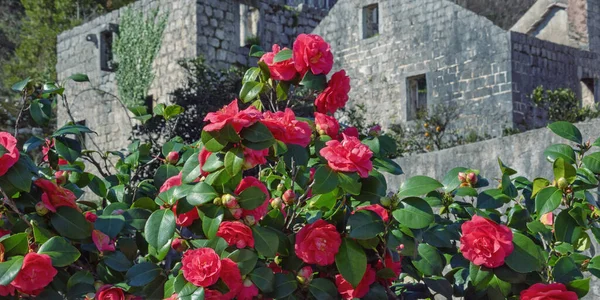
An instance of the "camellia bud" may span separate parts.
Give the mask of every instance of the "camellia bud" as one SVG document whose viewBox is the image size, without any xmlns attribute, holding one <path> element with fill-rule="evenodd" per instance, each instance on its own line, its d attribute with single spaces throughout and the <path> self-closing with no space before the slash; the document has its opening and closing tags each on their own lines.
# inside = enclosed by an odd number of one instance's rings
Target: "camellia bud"
<svg viewBox="0 0 600 300">
<path fill-rule="evenodd" d="M 470 187 L 471 185 L 470 183 L 466 182 L 462 182 L 460 185 L 460 187 Z"/>
<path fill-rule="evenodd" d="M 373 136 L 379 136 L 382 130 L 380 125 L 375 125 L 369 129 L 368 135 Z"/>
<path fill-rule="evenodd" d="M 467 182 L 472 183 L 470 184 L 474 185 L 476 184 L 478 180 L 477 176 L 474 172 L 470 172 L 472 173 L 467 174 L 467 179 L 466 177 Z"/>
<path fill-rule="evenodd" d="M 283 191 L 285 188 L 284 184 L 281 183 L 277 185 L 277 191 Z"/>
<path fill-rule="evenodd" d="M 167 163 L 175 165 L 179 160 L 179 153 L 175 151 L 172 151 L 167 155 L 166 160 Z"/>
<path fill-rule="evenodd" d="M 45 204 L 42 202 L 37 202 L 35 206 L 36 213 L 41 216 L 42 216 L 46 215 L 49 211 Z"/>
<path fill-rule="evenodd" d="M 287 189 L 289 190 L 285 191 L 282 197 L 284 202 L 288 205 L 289 205 L 293 204 L 296 199 L 296 194 L 291 189 Z"/>
<path fill-rule="evenodd" d="M 171 247 L 178 252 L 182 252 L 188 249 L 188 247 L 187 243 L 183 240 L 179 238 L 175 238 L 172 242 Z"/>
<path fill-rule="evenodd" d="M 222 205 L 223 205 L 228 208 L 231 208 L 238 207 L 238 203 L 236 198 L 232 195 L 230 194 L 226 194 L 221 197 L 222 201 Z"/>
<path fill-rule="evenodd" d="M 316 125 L 316 130 L 319 135 L 327 135 L 327 134 L 326 130 L 322 129 L 319 125 Z"/>
<path fill-rule="evenodd" d="M 458 178 L 460 182 L 466 182 L 467 179 L 465 178 L 467 178 L 465 173 L 463 172 L 459 172 L 458 174 Z"/>
<path fill-rule="evenodd" d="M 217 197 L 213 200 L 213 204 L 217 206 L 221 206 L 223 202 L 221 197 Z"/>
<path fill-rule="evenodd" d="M 247 215 L 244 219 L 244 223 L 246 223 L 246 225 L 251 226 L 255 225 L 256 224 L 256 220 L 254 216 L 250 215 Z"/>
<path fill-rule="evenodd" d="M 90 211 L 86 211 L 84 215 L 87 221 L 93 223 L 97 220 L 98 216 Z"/>
<path fill-rule="evenodd" d="M 298 272 L 297 277 L 296 277 L 299 283 L 304 284 L 309 284 L 312 279 L 313 274 L 313 270 L 312 267 L 308 266 L 305 266 Z"/>
<path fill-rule="evenodd" d="M 547 213 L 541 216 L 540 221 L 541 223 L 545 225 L 552 226 L 554 222 L 553 215 L 552 211 Z"/>
<path fill-rule="evenodd" d="M 568 181 L 563 177 L 560 177 L 557 182 L 558 186 L 558 188 L 562 190 L 566 189 L 569 185 Z"/>
<path fill-rule="evenodd" d="M 280 209 L 282 207 L 282 203 L 283 203 L 281 198 L 279 197 L 277 197 L 272 199 L 270 204 L 273 209 Z"/>
<path fill-rule="evenodd" d="M 55 175 L 56 181 L 58 185 L 62 185 L 65 184 L 68 180 L 68 172 L 66 171 L 58 171 L 54 173 L 56 174 Z"/>
<path fill-rule="evenodd" d="M 391 206 L 392 202 L 390 198 L 388 197 L 382 197 L 380 200 L 380 204 L 385 207 L 389 208 Z"/>
<path fill-rule="evenodd" d="M 242 215 L 243 211 L 241 208 L 231 208 L 233 209 L 229 209 L 232 215 L 235 219 L 240 219 Z"/>
</svg>

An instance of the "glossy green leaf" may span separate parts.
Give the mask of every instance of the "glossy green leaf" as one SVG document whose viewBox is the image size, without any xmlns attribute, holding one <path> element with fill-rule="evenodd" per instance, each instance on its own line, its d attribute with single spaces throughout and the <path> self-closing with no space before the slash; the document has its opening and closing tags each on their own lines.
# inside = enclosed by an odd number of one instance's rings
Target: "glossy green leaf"
<svg viewBox="0 0 600 300">
<path fill-rule="evenodd" d="M 426 176 L 416 176 L 409 178 L 404 182 L 400 188 L 399 197 L 408 197 L 424 195 L 439 188 L 443 188 L 444 186 L 436 180 Z"/>
<path fill-rule="evenodd" d="M 220 225 L 223 220 L 224 215 L 223 208 L 219 207 L 216 214 L 213 216 L 204 215 L 202 218 L 202 225 L 203 231 L 206 237 L 210 239 L 214 238 Z"/>
<path fill-rule="evenodd" d="M 358 285 L 366 272 L 367 264 L 367 258 L 363 248 L 359 246 L 356 242 L 348 238 L 344 238 L 338 252 L 335 256 L 336 265 L 338 270 L 345 280 L 347 280 L 354 288 Z"/>
<path fill-rule="evenodd" d="M 226 172 L 231 176 L 235 176 L 237 174 L 242 171 L 242 169 L 244 162 L 244 156 L 242 148 L 234 148 L 228 151 L 225 155 L 224 164 Z"/>
<path fill-rule="evenodd" d="M 161 249 L 168 244 L 170 240 L 173 236 L 175 232 L 175 216 L 173 212 L 169 209 L 161 209 L 163 210 L 158 210 L 153 213 L 152 214 L 146 223 L 145 230 L 145 238 L 149 245 L 157 249 Z"/>
<path fill-rule="evenodd" d="M 318 75 L 314 75 L 311 71 L 308 71 L 304 76 L 300 83 L 300 85 L 305 86 L 306 88 L 318 91 L 321 91 L 325 89 L 327 83 L 327 79 L 325 75 L 323 74 Z"/>
<path fill-rule="evenodd" d="M 70 79 L 76 82 L 89 82 L 89 78 L 88 75 L 81 73 L 77 73 L 67 77 Z"/>
<path fill-rule="evenodd" d="M 426 244 L 419 244 L 418 249 L 418 256 L 412 262 L 416 269 L 422 273 L 427 276 L 436 275 L 441 276 L 443 269 L 445 265 L 445 259 L 436 248 Z"/>
<path fill-rule="evenodd" d="M 564 121 L 558 121 L 548 125 L 548 128 L 553 132 L 559 136 L 574 142 L 578 144 L 582 144 L 582 140 L 583 141 L 581 132 L 572 124 L 568 122 Z"/>
<path fill-rule="evenodd" d="M 567 284 L 572 281 L 578 279 L 582 279 L 583 275 L 579 268 L 573 259 L 573 258 L 567 256 L 563 256 L 558 259 L 552 270 L 553 279 L 557 282 Z"/>
<path fill-rule="evenodd" d="M 313 194 L 324 194 L 333 191 L 337 187 L 338 183 L 338 178 L 336 172 L 327 166 L 322 166 L 318 167 L 315 173 L 314 178 L 314 185 L 312 189 Z"/>
<path fill-rule="evenodd" d="M 257 98 L 261 91 L 264 87 L 264 83 L 253 81 L 249 81 L 245 83 L 244 83 L 240 92 L 239 96 L 241 100 L 245 103 L 247 103 Z"/>
<path fill-rule="evenodd" d="M 270 268 L 266 267 L 261 267 L 255 269 L 249 274 L 250 278 L 255 285 L 264 293 L 269 293 L 273 292 L 274 282 L 274 277 L 275 277 L 273 272 Z"/>
<path fill-rule="evenodd" d="M 287 297 L 296 291 L 298 284 L 294 276 L 290 273 L 286 274 L 282 273 L 275 274 L 273 296 L 274 294 L 275 299 L 283 299 Z"/>
<path fill-rule="evenodd" d="M 154 263 L 147 262 L 143 262 L 133 266 L 133 267 L 128 270 L 125 276 L 127 283 L 131 286 L 138 287 L 143 286 L 153 281 L 156 277 L 162 273 L 162 269 Z"/>
<path fill-rule="evenodd" d="M 401 203 L 403 207 L 396 210 L 393 213 L 394 218 L 403 226 L 414 229 L 418 229 L 425 228 L 434 223 L 435 218 L 431 207 L 425 200 L 414 197 L 403 199 Z"/>
<path fill-rule="evenodd" d="M 10 258 L 6 261 L 0 263 L 0 285 L 7 285 L 12 282 L 19 272 L 23 263 L 23 256 L 15 256 Z"/>
<path fill-rule="evenodd" d="M 545 256 L 542 249 L 526 236 L 520 233 L 514 232 L 513 237 L 514 250 L 505 260 L 506 265 L 516 272 L 523 273 L 527 273 L 535 271 L 540 271 L 545 264 Z"/>
<path fill-rule="evenodd" d="M 586 168 L 593 172 L 595 174 L 600 174 L 600 152 L 594 152 L 596 153 L 592 153 L 585 156 L 582 161 Z"/>
<path fill-rule="evenodd" d="M 273 61 L 273 63 L 276 63 L 285 61 L 291 59 L 293 53 L 291 49 L 285 49 L 280 51 L 274 56 Z"/>
<path fill-rule="evenodd" d="M 238 266 L 242 275 L 249 274 L 253 270 L 257 263 L 258 257 L 255 252 L 247 249 L 237 249 L 231 253 L 228 257 L 238 264 Z"/>
<path fill-rule="evenodd" d="M 132 267 L 132 264 L 130 260 L 125 256 L 123 252 L 119 251 L 114 251 L 116 252 L 111 252 L 103 254 L 103 260 L 106 265 L 112 269 L 119 272 L 124 272 L 128 270 Z"/>
<path fill-rule="evenodd" d="M 51 215 L 51 223 L 55 230 L 62 236 L 70 239 L 81 240 L 87 239 L 91 236 L 92 228 L 92 224 L 86 220 L 82 213 L 70 207 L 63 206 L 58 208 L 56 213 Z"/>
<path fill-rule="evenodd" d="M 255 243 L 255 248 L 259 254 L 268 258 L 272 258 L 276 256 L 279 245 L 279 239 L 276 232 L 268 228 L 259 226 L 253 226 L 252 230 Z"/>
<path fill-rule="evenodd" d="M 555 236 L 557 240 L 568 243 L 573 244 L 578 240 L 582 233 L 582 229 L 572 217 L 566 209 L 558 214 L 555 220 Z"/>
<path fill-rule="evenodd" d="M 117 235 L 123 228 L 125 224 L 125 219 L 123 215 L 103 215 L 99 216 L 94 224 L 95 229 L 99 230 L 111 238 L 115 238 Z"/>
<path fill-rule="evenodd" d="M 64 267 L 68 266 L 78 260 L 81 254 L 76 248 L 63 237 L 53 237 L 43 244 L 41 246 L 38 250 L 38 254 L 45 254 L 49 256 L 52 260 L 53 266 L 60 267 Z"/>
<path fill-rule="evenodd" d="M 356 211 L 350 216 L 348 220 L 348 224 L 351 229 L 349 235 L 351 238 L 363 240 L 373 238 L 380 234 L 384 232 L 385 226 L 381 218 L 375 213 L 371 211 L 367 210 L 359 210 L 361 211 Z"/>
<path fill-rule="evenodd" d="M 254 186 L 250 186 L 252 187 L 247 188 L 241 192 L 238 198 L 238 202 L 240 206 L 244 209 L 249 210 L 254 209 L 264 204 L 266 200 L 267 195 L 259 188 Z"/>
<path fill-rule="evenodd" d="M 331 280 L 324 278 L 315 278 L 310 282 L 309 289 L 310 294 L 316 299 L 330 300 L 334 300 L 338 298 L 338 292 L 335 284 Z"/>
<path fill-rule="evenodd" d="M 568 145 L 562 144 L 554 144 L 547 147 L 544 151 L 544 155 L 548 161 L 553 162 L 559 157 L 564 158 L 565 162 L 573 164 L 576 162 L 574 149 Z"/>
<path fill-rule="evenodd" d="M 561 178 L 565 178 L 569 183 L 573 183 L 575 180 L 577 173 L 575 167 L 574 168 L 571 164 L 564 162 L 566 161 L 562 158 L 558 158 L 554 161 L 553 166 L 553 172 L 556 180 L 559 180 Z"/>
<path fill-rule="evenodd" d="M 189 204 L 196 206 L 212 202 L 218 195 L 212 186 L 204 182 L 201 182 L 194 185 L 187 196 L 187 200 Z"/>
<path fill-rule="evenodd" d="M 554 211 L 560 205 L 563 195 L 562 191 L 553 186 L 549 186 L 539 191 L 535 199 L 535 203 L 536 211 L 540 216 L 546 213 Z"/>
<path fill-rule="evenodd" d="M 8 257 L 18 255 L 23 255 L 27 254 L 29 249 L 28 244 L 28 237 L 26 233 L 17 233 L 11 235 L 5 239 L 1 242 L 4 248 L 3 250 L 3 254 Z"/>
</svg>

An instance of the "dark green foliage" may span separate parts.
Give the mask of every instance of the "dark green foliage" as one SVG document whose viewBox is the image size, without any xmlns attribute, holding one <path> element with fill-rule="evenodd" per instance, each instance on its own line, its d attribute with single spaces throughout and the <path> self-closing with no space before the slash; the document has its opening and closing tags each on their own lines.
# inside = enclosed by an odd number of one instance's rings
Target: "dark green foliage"
<svg viewBox="0 0 600 300">
<path fill-rule="evenodd" d="M 590 119 L 600 117 L 600 112 L 598 112 L 597 107 L 581 107 L 581 102 L 572 90 L 566 89 L 544 90 L 543 86 L 538 86 L 533 92 L 531 98 L 534 103 L 539 107 L 546 109 L 548 116 L 548 121 L 552 122 L 559 121 L 565 121 L 574 123 Z"/>
</svg>

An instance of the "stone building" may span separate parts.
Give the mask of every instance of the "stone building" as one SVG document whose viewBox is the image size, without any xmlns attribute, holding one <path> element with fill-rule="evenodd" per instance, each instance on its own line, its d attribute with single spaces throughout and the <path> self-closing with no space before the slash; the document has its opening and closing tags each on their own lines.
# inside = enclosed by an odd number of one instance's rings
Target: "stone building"
<svg viewBox="0 0 600 300">
<path fill-rule="evenodd" d="M 159 101 L 167 101 L 170 92 L 180 86 L 184 78 L 176 60 L 202 55 L 214 66 L 249 65 L 247 40 L 258 36 L 264 49 L 275 43 L 290 47 L 295 36 L 304 32 L 313 32 L 321 35 L 331 44 L 335 59 L 334 70 L 345 69 L 352 79 L 351 104 L 365 104 L 368 119 L 387 125 L 413 120 L 418 109 L 437 104 L 456 104 L 459 108 L 461 118 L 453 123 L 460 127 L 498 137 L 507 126 L 529 129 L 545 125 L 545 113 L 533 105 L 529 97 L 533 89 L 540 85 L 550 89 L 571 88 L 587 104 L 595 103 L 600 67 L 600 0 L 247 0 L 140 0 L 130 7 L 145 12 L 158 7 L 162 13 L 170 12 L 161 50 L 154 66 L 156 78 L 149 93 Z M 65 32 L 58 36 L 58 56 L 57 73 L 60 80 L 79 72 L 88 74 L 93 87 L 117 94 L 114 72 L 103 70 L 101 53 L 104 38 L 111 29 L 111 24 L 118 24 L 121 9 Z M 124 110 L 112 96 L 91 91 L 89 86 L 77 85 L 68 89 L 76 119 L 81 120 L 99 133 L 97 144 L 105 150 L 124 146 L 129 132 Z M 64 111 L 59 110 L 59 120 L 65 120 Z"/>
</svg>

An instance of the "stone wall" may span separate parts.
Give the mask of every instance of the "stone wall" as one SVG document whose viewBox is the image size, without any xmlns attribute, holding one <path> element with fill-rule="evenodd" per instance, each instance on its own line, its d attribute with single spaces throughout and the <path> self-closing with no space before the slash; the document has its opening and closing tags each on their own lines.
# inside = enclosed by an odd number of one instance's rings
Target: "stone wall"
<svg viewBox="0 0 600 300">
<path fill-rule="evenodd" d="M 335 59 L 334 71 L 344 68 L 350 76 L 352 87 L 350 105 L 365 104 L 369 121 L 374 121 L 386 126 L 407 121 L 407 77 L 426 74 L 428 104 L 454 103 L 459 106 L 462 118 L 454 123 L 460 128 L 499 135 L 504 127 L 512 124 L 512 108 L 509 35 L 487 19 L 446 0 L 342 0 L 336 4 L 315 30 L 331 44 Z M 379 35 L 366 39 L 362 39 L 362 7 L 378 2 L 379 10 Z"/>
<path fill-rule="evenodd" d="M 155 80 L 149 91 L 155 102 L 168 102 L 171 92 L 184 84 L 185 74 L 178 64 L 178 60 L 195 57 L 200 55 L 204 56 L 209 64 L 219 68 L 228 68 L 232 66 L 244 66 L 256 62 L 247 60 L 249 48 L 242 45 L 240 40 L 240 6 L 243 4 L 257 9 L 257 36 L 264 49 L 275 43 L 290 47 L 296 35 L 301 33 L 310 32 L 328 12 L 306 5 L 295 7 L 286 6 L 283 0 L 141 0 L 129 6 L 107 14 L 59 35 L 57 41 L 57 50 L 58 62 L 56 67 L 58 79 L 62 80 L 75 73 L 86 73 L 90 79 L 90 84 L 68 84 L 66 94 L 70 101 L 71 109 L 76 121 L 85 120 L 87 125 L 98 133 L 97 137 L 87 140 L 95 142 L 89 146 L 103 151 L 123 148 L 127 145 L 131 127 L 126 111 L 117 99 L 118 93 L 114 72 L 103 71 L 100 67 L 99 33 L 107 28 L 109 23 L 118 24 L 120 15 L 127 9 L 131 8 L 139 12 L 148 13 L 154 9 L 160 8 L 160 13 L 169 15 L 160 51 L 154 63 Z M 69 121 L 64 108 L 60 106 L 58 112 L 58 125 L 60 126 Z M 88 37 L 97 42 L 87 41 Z"/>
<path fill-rule="evenodd" d="M 541 84 L 545 89 L 570 88 L 581 98 L 581 79 L 589 78 L 597 80 L 600 72 L 598 54 L 540 40 L 521 33 L 511 32 L 512 56 L 512 69 L 514 112 L 513 116 L 514 124 L 521 129 L 527 129 L 538 128 L 546 125 L 546 113 L 541 109 L 535 107 L 530 98 L 532 91 Z"/>
</svg>

